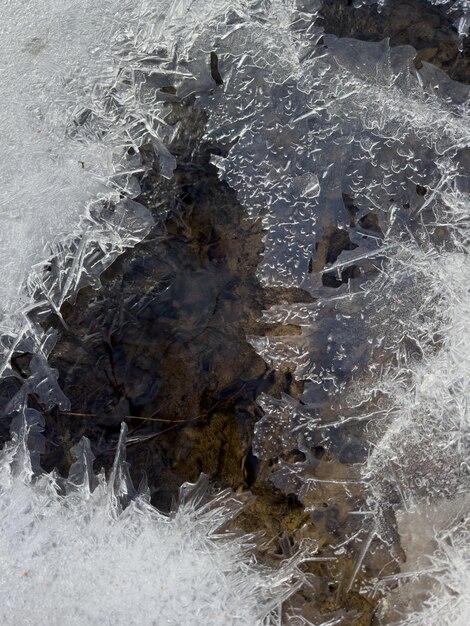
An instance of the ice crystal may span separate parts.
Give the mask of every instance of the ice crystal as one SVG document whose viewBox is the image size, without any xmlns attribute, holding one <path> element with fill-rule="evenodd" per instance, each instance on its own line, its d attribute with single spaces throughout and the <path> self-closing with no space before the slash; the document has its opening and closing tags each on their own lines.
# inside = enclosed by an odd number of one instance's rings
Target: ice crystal
<svg viewBox="0 0 470 626">
<path fill-rule="evenodd" d="M 160 158 L 162 173 L 170 177 L 175 162 L 159 139 L 165 133 L 159 121 L 159 110 L 168 96 L 163 93 L 149 101 L 145 76 L 157 52 L 159 35 L 152 23 L 162 6 L 159 2 L 141 3 L 112 1 L 75 3 L 52 0 L 43 3 L 2 0 L 0 97 L 3 111 L 0 126 L 4 156 L 0 170 L 2 218 L 1 261 L 4 272 L 1 288 L 0 326 L 2 337 L 1 372 L 7 367 L 9 356 L 25 336 L 35 352 L 40 351 L 41 333 L 36 321 L 43 311 L 58 310 L 64 300 L 86 282 L 96 284 L 96 277 L 123 248 L 134 244 L 148 232 L 152 223 L 150 215 L 133 201 L 140 189 L 137 176 L 142 170 L 139 145 L 152 142 Z"/>
<path fill-rule="evenodd" d="M 206 479 L 202 477 L 196 485 L 182 485 L 179 505 L 170 516 L 161 514 L 150 505 L 144 489 L 136 493 L 130 480 L 125 461 L 125 428 L 121 433 L 113 469 L 107 479 L 103 473 L 93 474 L 93 457 L 88 440 L 84 439 L 73 450 L 76 460 L 67 480 L 39 471 L 38 460 L 41 444 L 34 410 L 28 409 L 16 422 L 17 431 L 0 454 L 0 549 L 2 568 L 0 577 L 1 623 L 7 625 L 48 623 L 57 625 L 132 624 L 219 626 L 223 624 L 252 626 L 279 623 L 281 604 L 296 588 L 299 575 L 294 561 L 276 570 L 258 565 L 251 549 L 252 536 L 224 534 L 223 527 L 241 511 L 244 499 L 227 491 L 210 496 Z"/>
<path fill-rule="evenodd" d="M 45 363 L 55 337 L 37 325 L 46 311 L 55 310 L 82 284 L 93 283 L 116 254 L 146 235 L 152 219 L 138 202 L 139 147 L 152 141 L 164 175 L 170 176 L 175 163 L 162 141 L 179 130 L 165 128 L 164 106 L 191 94 L 208 115 L 206 138 L 222 147 L 211 159 L 253 219 L 261 219 L 266 234 L 258 275 L 263 286 L 303 289 L 309 297 L 293 306 L 281 302 L 264 313 L 265 322 L 299 326 L 301 333 L 248 338 L 266 360 L 305 382 L 301 397 L 261 398 L 265 414 L 256 427 L 254 452 L 263 459 L 279 458 L 271 477 L 277 488 L 297 495 L 312 515 L 319 516 L 319 503 L 346 503 L 335 554 L 347 548 L 356 562 L 342 584 L 349 591 L 381 545 L 394 557 L 394 518 L 408 562 L 395 577 L 376 581 L 377 587 L 400 583 L 382 606 L 382 622 L 465 624 L 468 569 L 468 398 L 470 381 L 468 242 L 470 133 L 467 86 L 450 81 L 443 72 L 426 63 L 416 70 L 414 48 L 342 39 L 323 33 L 316 19 L 319 2 L 281 0 L 141 2 L 66 3 L 49 1 L 48 6 L 3 1 L 2 51 L 1 97 L 6 106 L 0 127 L 7 139 L 1 177 L 5 219 L 3 234 L 2 343 L 7 367 L 9 355 L 24 342 L 35 355 L 31 377 L 8 409 L 20 413 L 29 390 L 34 389 L 47 406 L 66 403 Z M 169 520 L 156 513 L 141 497 L 133 498 L 120 461 L 108 483 L 101 475 L 94 489 L 85 482 L 74 490 L 69 479 L 63 495 L 52 475 L 31 476 L 24 441 L 16 440 L 2 454 L 5 552 L 4 607 L 12 607 L 6 575 L 26 573 L 12 591 L 33 618 L 32 599 L 55 579 L 49 603 L 78 591 L 72 583 L 75 558 L 88 585 L 86 554 L 97 569 L 105 558 L 113 560 L 110 577 L 86 588 L 94 609 L 88 614 L 76 594 L 77 620 L 110 614 L 116 624 L 120 579 L 115 572 L 132 573 L 139 586 L 125 580 L 134 605 L 158 606 L 158 615 L 180 624 L 189 610 L 198 624 L 220 623 L 225 611 L 233 623 L 255 623 L 271 613 L 271 599 L 259 603 L 247 592 L 251 584 L 269 599 L 257 570 L 240 561 L 240 543 L 215 543 L 207 538 L 216 528 L 199 522 L 193 513 Z M 174 560 L 169 596 L 150 597 L 147 559 L 156 552 L 163 555 L 153 590 L 166 583 L 161 570 Z M 429 520 L 422 561 L 416 558 L 417 539 L 408 540 L 422 520 Z M 468 30 L 468 2 L 437 2 L 459 13 L 461 35 Z M 198 573 L 186 581 L 186 593 L 178 586 L 181 567 L 193 559 Z M 235 606 L 232 591 L 240 586 L 246 603 Z M 188 553 L 182 554 L 172 533 L 182 536 Z M 18 529 L 11 521 L 20 513 L 26 523 Z M 211 550 L 217 551 L 217 568 L 210 570 Z M 294 449 L 303 453 L 303 460 L 288 459 Z M 452 611 L 445 609 L 451 597 L 458 598 Z M 461 516 L 441 514 L 449 506 Z M 88 539 L 69 545 L 78 534 Z M 200 583 L 207 569 L 207 586 Z"/>
</svg>

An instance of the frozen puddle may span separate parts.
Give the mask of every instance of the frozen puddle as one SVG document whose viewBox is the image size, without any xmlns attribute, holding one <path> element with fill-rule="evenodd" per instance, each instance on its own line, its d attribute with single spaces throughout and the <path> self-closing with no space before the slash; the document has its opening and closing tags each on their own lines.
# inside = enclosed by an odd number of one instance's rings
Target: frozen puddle
<svg viewBox="0 0 470 626">
<path fill-rule="evenodd" d="M 324 34 L 318 16 L 319 2 L 304 0 L 84 2 L 13 3 L 1 0 L 1 79 L 3 159 L 0 168 L 2 223 L 0 313 L 5 422 L 11 424 L 12 440 L 4 446 L 0 462 L 2 581 L 2 623 L 139 624 L 359 624 L 366 614 L 338 609 L 341 593 L 380 600 L 376 618 L 380 624 L 466 624 L 469 618 L 468 397 L 470 392 L 469 199 L 470 130 L 467 86 L 450 80 L 444 72 L 423 61 L 415 67 L 415 49 Z M 184 119 L 171 124 L 170 110 L 187 98 L 208 116 L 204 135 L 190 140 L 213 142 L 212 163 L 243 205 L 248 218 L 262 223 L 264 250 L 257 269 L 260 288 L 304 290 L 309 301 L 279 301 L 263 313 L 264 324 L 298 330 L 248 336 L 248 341 L 269 365 L 292 374 L 303 388 L 299 396 L 259 397 L 263 415 L 254 429 L 253 454 L 270 465 L 269 481 L 276 489 L 301 501 L 313 527 L 330 534 L 325 551 L 318 542 L 283 546 L 292 556 L 279 568 L 265 568 L 256 563 L 253 537 L 217 535 L 242 505 L 228 491 L 207 500 L 203 483 L 183 488 L 179 507 L 169 516 L 160 515 L 130 483 L 124 457 L 124 427 L 110 476 L 92 472 L 90 445 L 82 439 L 68 480 L 40 470 L 39 412 L 70 409 L 47 359 L 58 337 L 45 320 L 87 284 L 99 288 L 99 276 L 117 256 L 149 234 L 155 219 L 139 200 L 145 167 L 141 151 L 152 148 L 161 176 L 170 179 L 178 161 L 166 148 L 187 132 Z M 281 606 L 302 582 L 318 595 L 321 612 L 312 600 L 310 615 L 288 615 Z M 468 2 L 434 2 L 457 18 L 461 37 L 467 32 Z M 298 574 L 307 558 L 325 559 L 324 577 Z M 13 361 L 22 354 L 32 355 L 27 377 L 21 376 Z"/>
</svg>

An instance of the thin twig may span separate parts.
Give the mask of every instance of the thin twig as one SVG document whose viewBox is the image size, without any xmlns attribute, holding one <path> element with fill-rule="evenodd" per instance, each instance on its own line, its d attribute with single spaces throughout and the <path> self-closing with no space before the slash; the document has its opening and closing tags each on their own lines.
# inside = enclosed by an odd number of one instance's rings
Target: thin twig
<svg viewBox="0 0 470 626">
<path fill-rule="evenodd" d="M 126 443 L 126 447 L 149 441 L 176 428 L 180 424 L 187 424 L 198 420 L 207 416 L 219 407 L 230 402 L 239 396 L 242 392 L 246 385 L 244 383 L 241 388 L 235 393 L 228 397 L 227 399 L 221 400 L 205 411 L 195 416 L 195 417 L 182 420 L 174 419 L 160 418 L 140 416 L 134 416 L 126 415 L 121 419 L 131 419 L 143 421 L 149 421 L 165 423 L 169 423 L 173 425 L 153 434 L 140 441 L 132 441 Z M 91 413 L 64 411 L 60 411 L 61 414 L 80 417 L 97 417 L 96 414 Z"/>
<path fill-rule="evenodd" d="M 132 419 L 150 421 L 160 422 L 177 423 L 185 423 L 191 420 L 185 419 L 187 420 L 174 420 L 170 419 L 158 418 L 139 416 L 134 416 L 126 415 L 121 419 Z M 72 416 L 83 417 L 97 417 L 97 414 L 66 411 L 60 411 L 61 414 Z"/>
</svg>

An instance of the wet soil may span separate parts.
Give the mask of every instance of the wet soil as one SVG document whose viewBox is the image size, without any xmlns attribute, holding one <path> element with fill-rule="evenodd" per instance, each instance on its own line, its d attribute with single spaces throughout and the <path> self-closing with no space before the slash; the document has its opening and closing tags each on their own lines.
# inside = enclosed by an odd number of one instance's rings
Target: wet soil
<svg viewBox="0 0 470 626">
<path fill-rule="evenodd" d="M 127 455 L 135 485 L 145 471 L 155 507 L 168 512 L 183 481 L 196 481 L 202 471 L 209 476 L 215 488 L 229 487 L 236 491 L 250 490 L 255 497 L 234 524 L 246 532 L 260 533 L 259 558 L 272 565 L 295 552 L 303 539 L 316 542 L 319 560 L 303 566 L 313 585 L 294 596 L 291 604 L 304 614 L 327 613 L 345 609 L 352 623 L 368 624 L 376 603 L 354 589 L 340 590 L 346 572 L 354 567 L 350 557 L 331 560 L 331 548 L 342 538 L 350 504 L 339 502 L 333 506 L 334 492 L 322 490 L 312 500 L 314 512 L 307 512 L 295 493 L 282 493 L 270 479 L 281 461 L 304 460 L 304 455 L 297 450 L 286 450 L 282 457 L 263 461 L 252 454 L 253 429 L 262 414 L 256 400 L 263 391 L 277 398 L 284 392 L 296 398 L 303 389 L 288 369 L 276 370 L 262 360 L 246 340 L 247 335 L 298 334 L 298 327 L 264 325 L 260 320 L 262 311 L 279 302 L 311 302 L 310 294 L 296 289 L 261 289 L 255 273 L 263 249 L 261 223 L 248 220 L 232 189 L 218 179 L 216 170 L 209 162 L 210 153 L 220 152 L 220 147 L 197 142 L 205 120 L 190 100 L 172 108 L 170 121 L 182 123 L 182 130 L 171 150 L 178 157 L 178 167 L 171 182 L 162 178 L 150 147 L 143 151 L 148 172 L 143 176 L 141 201 L 154 213 L 157 225 L 146 240 L 119 258 L 103 275 L 100 290 L 82 289 L 74 304 L 65 304 L 61 311 L 66 329 L 58 318 L 48 319 L 61 333 L 49 363 L 59 371 L 59 384 L 71 402 L 71 411 L 45 414 L 47 447 L 41 463 L 47 471 L 55 467 L 66 475 L 71 463 L 70 448 L 83 436 L 90 438 L 98 467 L 111 467 L 121 421 L 129 425 Z M 325 255 L 338 254 L 339 238 L 332 236 L 324 243 Z"/>
<path fill-rule="evenodd" d="M 389 37 L 391 46 L 412 45 L 417 51 L 415 62 L 419 69 L 421 61 L 430 62 L 444 71 L 454 80 L 470 84 L 470 41 L 468 37 L 460 40 L 455 24 L 456 15 L 451 15 L 446 7 L 432 5 L 425 0 L 389 0 L 382 8 L 375 4 L 356 8 L 351 0 L 323 0 L 320 12 L 322 18 L 320 22 L 326 33 L 368 41 L 379 41 Z"/>
<path fill-rule="evenodd" d="M 215 168 L 208 163 L 208 152 L 186 164 L 181 160 L 172 183 L 159 182 L 159 196 L 174 198 L 170 217 L 156 228 L 146 241 L 122 257 L 103 275 L 101 290 L 83 289 L 73 306 L 66 305 L 62 311 L 67 328 L 61 330 L 61 338 L 49 361 L 60 372 L 59 383 L 72 404 L 70 414 L 58 414 L 54 423 L 48 423 L 50 444 L 43 463 L 48 467 L 57 466 L 65 472 L 70 461 L 63 453 L 67 442 L 86 434 L 96 444 L 97 464 L 110 465 L 121 420 L 129 423 L 128 458 L 136 478 L 142 470 L 147 473 L 155 506 L 167 511 L 183 480 L 195 481 L 201 472 L 207 473 L 218 485 L 241 489 L 250 487 L 249 457 L 253 425 L 260 415 L 255 400 L 261 391 L 296 393 L 296 384 L 289 372 L 276 372 L 266 365 L 245 340 L 245 335 L 266 330 L 258 321 L 262 311 L 277 294 L 263 294 L 254 275 L 262 248 L 260 226 L 246 221 L 233 192 L 218 180 Z"/>
</svg>

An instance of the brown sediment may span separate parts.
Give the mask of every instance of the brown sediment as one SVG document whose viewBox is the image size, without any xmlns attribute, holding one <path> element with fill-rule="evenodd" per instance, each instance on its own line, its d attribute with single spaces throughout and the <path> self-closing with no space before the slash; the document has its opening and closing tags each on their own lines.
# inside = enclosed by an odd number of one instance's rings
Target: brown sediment
<svg viewBox="0 0 470 626">
<path fill-rule="evenodd" d="M 180 132 L 171 150 L 179 158 L 173 181 L 162 180 L 150 148 L 143 151 L 147 167 L 140 199 L 155 215 L 158 224 L 146 240 L 120 257 L 102 276 L 100 291 L 87 288 L 80 292 L 74 305 L 63 305 L 62 312 L 67 328 L 60 327 L 61 337 L 49 361 L 59 372 L 60 385 L 72 404 L 70 412 L 54 412 L 46 416 L 47 450 L 42 462 L 46 470 L 56 466 L 65 475 L 72 461 L 69 449 L 83 436 L 90 438 L 98 467 L 112 465 L 121 420 L 129 425 L 127 456 L 135 483 L 145 471 L 154 505 L 168 511 L 183 481 L 196 481 L 201 472 L 208 474 L 215 487 L 252 492 L 255 497 L 233 524 L 244 531 L 260 533 L 259 558 L 266 563 L 277 563 L 295 551 L 303 538 L 315 542 L 320 560 L 302 565 L 313 583 L 295 595 L 289 606 L 307 615 L 343 611 L 357 624 L 368 624 L 377 599 L 358 593 L 360 576 L 372 579 L 378 569 L 360 573 L 350 590 L 343 589 L 341 581 L 354 566 L 356 555 L 348 552 L 332 558 L 332 549 L 342 541 L 353 500 L 346 500 L 336 486 L 324 486 L 300 501 L 296 493 L 286 494 L 275 488 L 271 479 L 281 459 L 261 461 L 252 454 L 253 429 L 262 414 L 256 400 L 263 392 L 279 398 L 282 392 L 296 398 L 303 389 L 287 368 L 278 372 L 265 363 L 246 340 L 246 335 L 298 335 L 298 326 L 266 325 L 261 320 L 262 311 L 277 303 L 312 302 L 311 296 L 301 289 L 262 289 L 255 275 L 263 249 L 261 223 L 248 220 L 232 189 L 218 179 L 216 168 L 209 164 L 209 154 L 222 148 L 200 142 L 206 117 L 188 100 L 171 108 L 171 123 L 181 122 Z M 340 470 L 347 476 L 348 466 L 328 457 L 318 472 Z M 325 255 L 349 244 L 329 232 Z M 305 462 L 304 453 L 286 449 L 282 461 Z"/>
<path fill-rule="evenodd" d="M 356 7 L 348 0 L 323 0 L 320 12 L 322 25 L 326 33 L 369 41 L 379 41 L 389 37 L 391 46 L 411 45 L 418 51 L 414 62 L 419 69 L 424 60 L 435 65 L 444 71 L 454 80 L 465 83 L 470 83 L 470 42 L 467 36 L 461 42 L 454 24 L 455 16 L 447 15 L 444 8 L 416 0 L 389 0 L 382 8 L 375 4 Z"/>
<path fill-rule="evenodd" d="M 155 213 L 158 224 L 147 240 L 119 258 L 103 276 L 101 290 L 83 289 L 73 306 L 65 304 L 62 311 L 68 329 L 61 329 L 61 338 L 51 357 L 51 364 L 59 370 L 61 386 L 72 403 L 71 414 L 62 413 L 47 422 L 51 437 L 45 461 L 47 468 L 56 465 L 65 472 L 70 461 L 62 449 L 83 434 L 91 437 L 100 462 L 110 465 L 120 420 L 127 419 L 130 430 L 128 456 L 135 473 L 146 469 L 156 505 L 167 509 L 183 480 L 195 480 L 201 471 L 208 473 L 216 483 L 237 489 L 246 488 L 245 458 L 250 449 L 253 427 L 260 414 L 255 399 L 260 392 L 296 394 L 297 384 L 287 372 L 277 372 L 265 364 L 245 339 L 246 334 L 261 334 L 272 329 L 259 321 L 263 309 L 280 300 L 290 301 L 310 299 L 302 290 L 268 290 L 263 293 L 255 276 L 262 249 L 262 233 L 259 223 L 248 220 L 233 191 L 218 179 L 216 169 L 209 164 L 209 154 L 220 148 L 204 145 L 195 153 L 205 122 L 205 115 L 194 108 L 191 99 L 171 107 L 169 123 L 180 123 L 180 131 L 171 151 L 180 157 L 174 180 L 167 182 L 160 178 L 151 151 L 144 151 L 148 170 L 142 182 L 143 193 L 140 199 Z M 293 326 L 288 332 L 298 332 Z"/>
<path fill-rule="evenodd" d="M 127 456 L 136 483 L 142 471 L 147 473 L 153 503 L 161 510 L 168 510 L 183 481 L 195 482 L 201 472 L 208 474 L 214 486 L 252 492 L 255 497 L 233 524 L 248 533 L 264 533 L 259 542 L 259 558 L 270 564 L 291 555 L 305 539 L 317 545 L 316 560 L 302 566 L 312 582 L 293 597 L 290 604 L 312 620 L 323 614 L 345 611 L 345 624 L 370 625 L 380 596 L 371 587 L 379 572 L 392 575 L 401 556 L 397 541 L 393 560 L 388 546 L 374 542 L 362 564 L 360 551 L 336 549 L 359 528 L 361 518 L 352 516 L 363 497 L 363 484 L 354 482 L 353 459 L 329 453 L 319 444 L 311 450 L 314 460 L 306 461 L 303 451 L 287 448 L 277 459 L 259 460 L 252 453 L 253 427 L 262 415 L 256 400 L 262 392 L 278 397 L 284 392 L 297 399 L 303 388 L 288 369 L 276 372 L 246 341 L 246 335 L 281 336 L 301 334 L 295 325 L 264 325 L 260 320 L 262 311 L 277 303 L 312 302 L 312 297 L 301 289 L 261 288 L 255 275 L 263 249 L 261 223 L 248 220 L 233 191 L 218 178 L 216 169 L 209 164 L 209 154 L 224 149 L 202 142 L 206 114 L 195 109 L 192 99 L 173 105 L 167 119 L 170 124 L 180 123 L 180 131 L 171 149 L 179 160 L 173 181 L 162 180 L 150 146 L 143 150 L 147 170 L 142 182 L 142 201 L 155 215 L 158 224 L 147 239 L 118 259 L 102 276 L 102 288 L 97 292 L 88 287 L 80 292 L 74 305 L 63 305 L 62 312 L 67 328 L 60 327 L 61 337 L 49 361 L 59 371 L 61 387 L 72 402 L 71 412 L 56 411 L 46 416 L 47 450 L 42 462 L 47 470 L 55 466 L 65 475 L 73 460 L 69 451 L 82 435 L 91 439 L 98 466 L 111 467 L 121 420 L 129 424 Z M 443 68 L 454 78 L 468 82 L 468 63 L 458 51 L 458 36 L 437 12 L 411 0 L 389 4 L 380 15 L 374 8 L 355 9 L 345 2 L 324 2 L 323 11 L 325 31 L 374 41 L 390 35 L 392 45 L 410 43 L 418 49 L 417 63 L 425 59 Z M 355 249 L 347 230 L 325 226 L 309 271 L 320 272 L 344 250 Z M 312 486 L 301 494 L 280 492 L 271 480 L 283 462 L 305 464 L 311 473 Z M 360 227 L 381 234 L 378 218 L 372 212 L 359 220 Z M 345 208 L 353 227 L 356 217 L 352 198 L 344 197 Z M 355 277 L 354 266 L 337 280 L 336 287 Z M 210 67 L 216 82 L 221 81 L 214 52 Z M 443 226 L 434 233 L 438 245 L 445 241 L 446 231 Z M 443 30 L 435 46 L 436 27 Z M 412 9 L 402 21 L 403 8 Z M 347 495 L 341 481 L 348 483 Z M 334 476 L 340 482 L 326 482 Z"/>
</svg>

